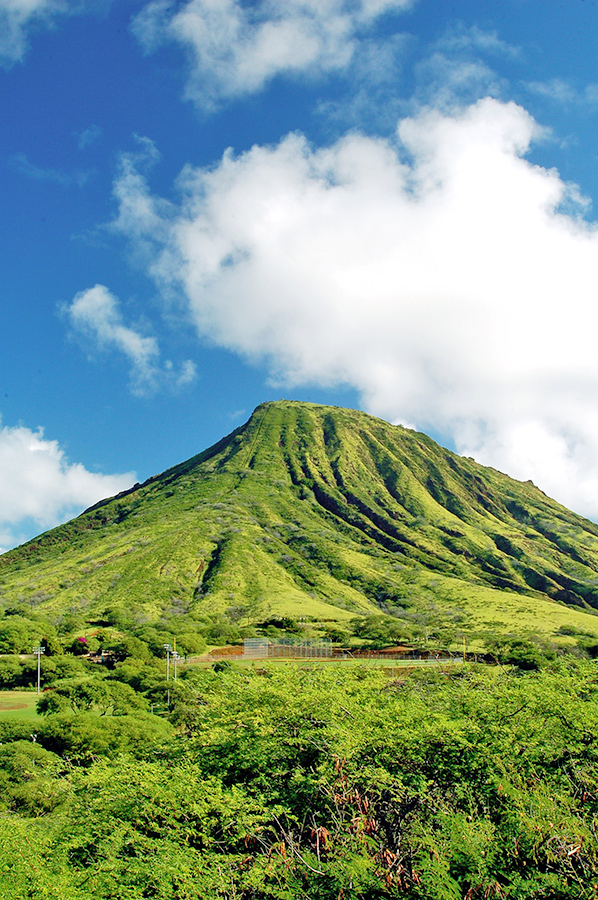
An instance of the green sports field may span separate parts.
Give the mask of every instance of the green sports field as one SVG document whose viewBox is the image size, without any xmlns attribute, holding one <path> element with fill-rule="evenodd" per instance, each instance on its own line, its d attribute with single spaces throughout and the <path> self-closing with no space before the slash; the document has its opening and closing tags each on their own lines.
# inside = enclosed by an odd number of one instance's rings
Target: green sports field
<svg viewBox="0 0 598 900">
<path fill-rule="evenodd" d="M 0 691 L 0 721 L 5 720 L 10 718 L 22 720 L 30 720 L 34 721 L 40 719 L 36 712 L 37 693 L 30 691 Z"/>
</svg>

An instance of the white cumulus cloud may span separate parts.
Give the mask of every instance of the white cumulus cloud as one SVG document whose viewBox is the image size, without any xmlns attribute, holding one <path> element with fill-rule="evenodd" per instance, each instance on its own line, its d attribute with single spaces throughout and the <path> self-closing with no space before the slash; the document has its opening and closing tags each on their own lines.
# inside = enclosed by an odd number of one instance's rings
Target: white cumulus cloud
<svg viewBox="0 0 598 900">
<path fill-rule="evenodd" d="M 178 372 L 170 359 L 161 364 L 161 354 L 158 342 L 155 337 L 145 336 L 133 328 L 124 324 L 118 299 L 103 285 L 98 284 L 77 294 L 72 303 L 64 309 L 74 330 L 89 339 L 100 349 L 114 349 L 124 354 L 130 365 L 131 386 L 133 393 L 140 395 L 151 393 L 164 384 L 180 387 L 193 381 L 196 376 L 196 368 L 192 360 L 186 360 Z"/>
<path fill-rule="evenodd" d="M 229 151 L 216 168 L 187 168 L 180 176 L 181 202 L 157 223 L 143 211 L 160 208 L 144 179 L 123 181 L 121 199 L 130 215 L 120 226 L 138 241 L 154 239 L 162 249 L 148 258 L 148 268 L 164 292 L 176 289 L 185 297 L 199 333 L 251 360 L 266 361 L 274 377 L 290 384 L 348 384 L 360 390 L 364 406 L 378 415 L 444 433 L 460 450 L 523 479 L 532 478 L 547 492 L 581 512 L 598 518 L 598 355 L 595 348 L 598 313 L 598 234 L 595 224 L 583 219 L 584 203 L 556 172 L 534 165 L 524 157 L 542 130 L 522 107 L 488 98 L 451 114 L 429 110 L 399 123 L 396 141 L 351 134 L 328 148 L 314 149 L 301 135 L 292 134 L 273 147 L 256 146 L 237 158 Z"/>
<path fill-rule="evenodd" d="M 187 96 L 208 110 L 220 101 L 257 92 L 276 76 L 308 75 L 312 77 L 344 69 L 350 63 L 360 37 L 382 14 L 407 8 L 413 0 L 284 0 L 257 0 L 251 4 L 237 0 L 193 0 L 180 4 L 159 0 L 153 0 L 134 18 L 133 31 L 148 52 L 164 41 L 176 41 L 188 49 L 191 65 Z"/>
<path fill-rule="evenodd" d="M 52 527 L 80 512 L 84 508 L 130 487 L 135 481 L 134 473 L 107 475 L 90 472 L 82 464 L 70 462 L 56 440 L 45 439 L 43 429 L 33 431 L 24 426 L 0 427 L 0 553 L 9 548 L 25 537 L 24 529 L 31 531 L 31 522 L 41 530 Z"/>
</svg>

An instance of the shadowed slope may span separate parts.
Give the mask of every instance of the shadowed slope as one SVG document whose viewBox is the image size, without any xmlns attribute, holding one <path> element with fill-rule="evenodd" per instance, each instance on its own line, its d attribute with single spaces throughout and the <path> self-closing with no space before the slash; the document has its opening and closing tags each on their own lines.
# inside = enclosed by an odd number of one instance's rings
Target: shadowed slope
<svg viewBox="0 0 598 900">
<path fill-rule="evenodd" d="M 426 436 L 356 411 L 282 401 L 260 405 L 247 424 L 203 453 L 113 499 L 102 502 L 75 519 L 0 557 L 0 591 L 5 604 L 22 599 L 56 611 L 82 611 L 90 618 L 115 603 L 140 621 L 203 608 L 257 621 L 271 614 L 336 618 L 382 609 L 396 614 L 429 617 L 431 611 L 450 617 L 465 630 L 525 624 L 548 631 L 578 620 L 598 631 L 598 622 L 576 610 L 598 610 L 598 527 L 549 499 L 531 483 L 522 483 L 445 450 Z"/>
</svg>

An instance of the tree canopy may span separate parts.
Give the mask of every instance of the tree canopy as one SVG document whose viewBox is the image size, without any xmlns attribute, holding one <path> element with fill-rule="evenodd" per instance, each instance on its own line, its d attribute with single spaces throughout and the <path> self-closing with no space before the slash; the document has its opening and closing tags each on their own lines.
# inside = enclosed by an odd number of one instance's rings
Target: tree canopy
<svg viewBox="0 0 598 900">
<path fill-rule="evenodd" d="M 593 661 L 561 659 L 538 670 L 464 665 L 395 676 L 359 665 L 317 664 L 188 670 L 171 693 L 173 707 L 165 718 L 143 711 L 150 697 L 117 681 L 96 676 L 87 684 L 60 685 L 39 703 L 44 712 L 34 743 L 17 728 L 3 735 L 0 758 L 3 813 L 0 817 L 0 871 L 7 900 L 33 897 L 187 900 L 210 898 L 259 900 L 377 900 L 410 897 L 420 900 L 471 900 L 494 897 L 527 900 L 580 900 L 597 896 L 598 844 L 594 828 L 598 815 L 598 679 Z"/>
</svg>

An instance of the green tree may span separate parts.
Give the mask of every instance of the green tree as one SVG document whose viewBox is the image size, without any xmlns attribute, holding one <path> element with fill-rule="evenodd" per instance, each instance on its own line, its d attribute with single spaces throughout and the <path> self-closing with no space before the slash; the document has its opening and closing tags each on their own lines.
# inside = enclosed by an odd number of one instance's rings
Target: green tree
<svg viewBox="0 0 598 900">
<path fill-rule="evenodd" d="M 64 802 L 68 794 L 68 786 L 64 778 L 60 777 L 64 770 L 64 762 L 55 754 L 50 752 L 31 740 L 19 740 L 0 746 L 0 778 L 2 801 L 8 809 L 24 811 L 33 816 L 43 815 L 55 809 L 59 804 Z"/>
<path fill-rule="evenodd" d="M 40 646 L 43 648 L 46 657 L 62 655 L 63 651 L 62 647 L 55 633 L 47 632 L 40 642 Z"/>
<path fill-rule="evenodd" d="M 37 712 L 44 715 L 65 711 L 69 709 L 76 713 L 94 710 L 100 715 L 122 715 L 139 710 L 147 709 L 147 701 L 128 685 L 116 681 L 95 678 L 76 683 L 60 684 L 43 695 L 37 703 Z"/>
<path fill-rule="evenodd" d="M 124 752 L 142 758 L 149 754 L 156 753 L 169 746 L 174 738 L 174 729 L 167 721 L 151 714 L 140 712 L 125 715 L 100 717 L 94 712 L 73 713 L 65 711 L 47 716 L 37 729 L 39 743 L 47 749 L 63 757 L 88 760 L 93 757 L 103 757 L 112 758 Z"/>
<path fill-rule="evenodd" d="M 14 615 L 0 620 L 0 654 L 26 653 L 30 652 L 34 644 L 39 639 L 36 635 L 37 629 L 35 624 L 28 620 L 20 616 Z"/>
</svg>

